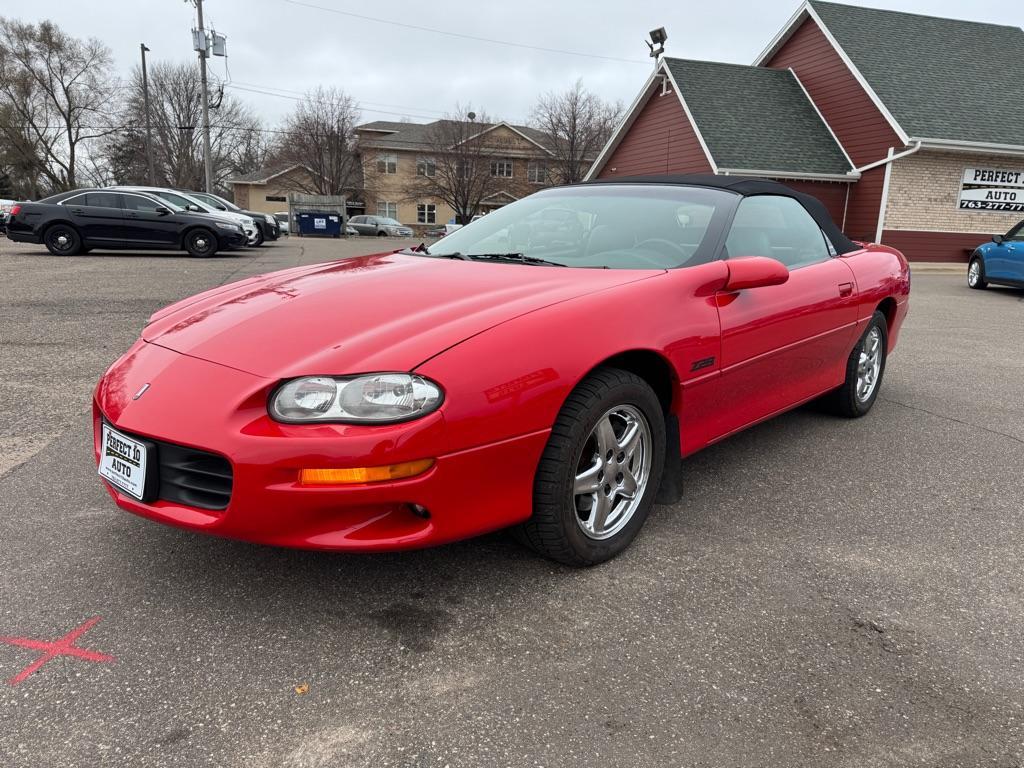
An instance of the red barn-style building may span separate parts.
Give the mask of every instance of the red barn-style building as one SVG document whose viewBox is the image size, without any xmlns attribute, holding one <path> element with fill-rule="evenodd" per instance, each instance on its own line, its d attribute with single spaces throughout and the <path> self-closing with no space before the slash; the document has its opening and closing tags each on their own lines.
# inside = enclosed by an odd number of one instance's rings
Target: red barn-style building
<svg viewBox="0 0 1024 768">
<path fill-rule="evenodd" d="M 587 175 L 590 179 L 666 173 L 709 173 L 774 178 L 820 198 L 849 237 L 866 242 L 883 242 L 903 250 L 912 261 L 966 261 L 971 249 L 994 233 L 1003 233 L 1024 218 L 1024 31 L 1017 28 L 807 0 L 751 66 L 663 57 Z"/>
</svg>

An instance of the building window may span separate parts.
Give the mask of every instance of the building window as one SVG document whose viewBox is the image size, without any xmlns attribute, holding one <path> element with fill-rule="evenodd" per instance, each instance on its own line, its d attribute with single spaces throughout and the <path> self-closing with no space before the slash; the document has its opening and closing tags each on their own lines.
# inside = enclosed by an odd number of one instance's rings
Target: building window
<svg viewBox="0 0 1024 768">
<path fill-rule="evenodd" d="M 398 158 L 396 154 L 380 154 L 377 158 L 377 172 L 383 174 L 396 174 Z"/>
<path fill-rule="evenodd" d="M 510 160 L 491 161 L 490 168 L 491 175 L 497 177 L 510 178 L 513 174 L 513 162 Z"/>
<path fill-rule="evenodd" d="M 528 163 L 527 178 L 529 183 L 538 184 L 545 184 L 548 180 L 548 170 L 546 162 L 542 161 L 531 161 Z"/>
<path fill-rule="evenodd" d="M 417 161 L 417 176 L 434 177 L 436 174 L 436 161 L 432 158 L 419 158 Z"/>
<path fill-rule="evenodd" d="M 461 160 L 461 159 L 456 161 L 456 165 L 455 169 L 457 178 L 466 179 L 471 178 L 473 174 L 473 161 Z"/>
<path fill-rule="evenodd" d="M 417 222 L 421 224 L 432 224 L 436 223 L 436 204 L 417 204 Z"/>
<path fill-rule="evenodd" d="M 393 202 L 377 201 L 377 216 L 395 219 L 397 220 L 398 214 L 397 203 Z"/>
<path fill-rule="evenodd" d="M 269 202 L 287 202 L 287 197 L 278 195 L 265 195 L 265 200 Z"/>
</svg>

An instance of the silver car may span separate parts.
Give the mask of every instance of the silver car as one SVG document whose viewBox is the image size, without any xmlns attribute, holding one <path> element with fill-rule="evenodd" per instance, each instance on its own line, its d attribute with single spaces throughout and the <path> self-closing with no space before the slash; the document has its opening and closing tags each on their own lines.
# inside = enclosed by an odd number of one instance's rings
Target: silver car
<svg viewBox="0 0 1024 768">
<path fill-rule="evenodd" d="M 382 237 L 411 237 L 414 233 L 412 229 L 402 224 L 393 218 L 369 215 L 358 215 L 348 219 L 348 225 L 361 235 L 366 235 Z"/>
</svg>

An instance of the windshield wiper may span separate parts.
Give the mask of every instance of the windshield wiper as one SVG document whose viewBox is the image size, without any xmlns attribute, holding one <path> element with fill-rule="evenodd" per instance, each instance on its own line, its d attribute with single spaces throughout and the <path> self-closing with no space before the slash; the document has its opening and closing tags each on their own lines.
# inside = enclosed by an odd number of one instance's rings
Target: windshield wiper
<svg viewBox="0 0 1024 768">
<path fill-rule="evenodd" d="M 461 260 L 471 260 L 460 252 L 444 253 L 431 253 L 425 245 L 421 243 L 418 247 L 402 249 L 399 253 L 436 258 L 445 258 Z"/>
<path fill-rule="evenodd" d="M 469 254 L 468 258 L 474 260 L 485 260 L 502 262 L 563 267 L 568 266 L 565 264 L 547 260 L 540 258 L 526 255 L 522 253 L 493 253 L 491 254 Z"/>
</svg>

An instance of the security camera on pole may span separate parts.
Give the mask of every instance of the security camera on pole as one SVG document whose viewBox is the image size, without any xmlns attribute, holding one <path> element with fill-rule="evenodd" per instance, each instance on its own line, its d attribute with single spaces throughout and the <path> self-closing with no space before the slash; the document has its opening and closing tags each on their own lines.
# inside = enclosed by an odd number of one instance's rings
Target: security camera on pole
<svg viewBox="0 0 1024 768">
<path fill-rule="evenodd" d="M 212 52 L 215 56 L 226 56 L 226 38 L 214 32 L 209 37 L 204 27 L 203 14 L 203 0 L 186 0 L 186 2 L 194 2 L 197 9 L 197 15 L 198 27 L 192 30 L 194 47 L 199 56 L 201 80 L 202 121 L 204 156 L 205 190 L 208 194 L 213 191 L 212 176 L 212 158 L 210 138 L 209 105 L 207 70 L 206 60 Z"/>
</svg>

